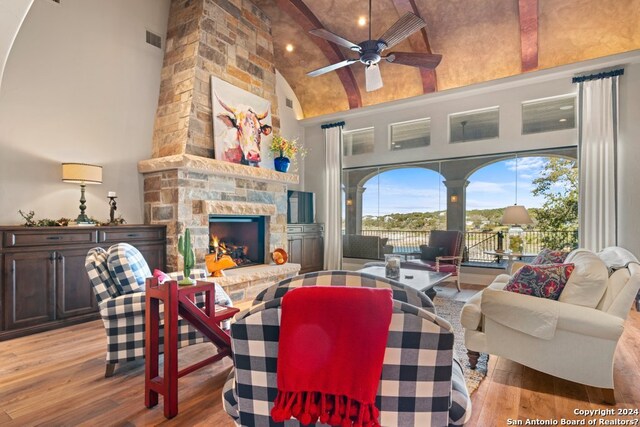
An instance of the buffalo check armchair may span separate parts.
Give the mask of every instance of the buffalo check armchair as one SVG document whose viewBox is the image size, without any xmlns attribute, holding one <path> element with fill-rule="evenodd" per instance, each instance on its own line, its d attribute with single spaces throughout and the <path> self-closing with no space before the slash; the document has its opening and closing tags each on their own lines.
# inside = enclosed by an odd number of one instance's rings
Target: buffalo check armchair
<svg viewBox="0 0 640 427">
<path fill-rule="evenodd" d="M 104 325 L 107 339 L 106 363 L 105 378 L 113 375 L 116 364 L 120 362 L 131 361 L 144 357 L 145 349 L 145 299 L 144 280 L 152 275 L 148 265 L 138 250 L 129 244 L 119 243 L 106 250 L 99 247 L 89 250 L 85 261 L 85 265 Z M 180 320 L 178 330 L 178 346 L 181 347 L 205 341 L 204 337 L 188 323 Z M 216 286 L 215 298 L 218 305 L 231 305 L 231 300 L 218 284 Z M 190 277 L 197 279 L 206 279 L 206 271 L 194 269 Z M 182 273 L 168 273 L 172 280 L 182 280 Z M 164 338 L 164 330 L 160 329 L 160 343 Z M 204 303 L 204 298 L 196 298 L 196 302 Z M 162 313 L 163 305 L 159 307 Z"/>
<path fill-rule="evenodd" d="M 453 333 L 449 324 L 434 314 L 433 304 L 426 296 L 397 282 L 362 273 L 341 271 L 327 271 L 306 274 L 282 281 L 259 294 L 252 308 L 238 315 L 231 327 L 235 366 L 225 384 L 222 397 L 225 410 L 239 426 L 265 426 L 278 425 L 271 420 L 270 413 L 277 390 L 277 365 L 281 304 L 281 298 L 289 291 L 301 286 L 355 286 L 389 288 L 393 291 L 393 311 L 376 403 L 381 412 L 381 426 L 461 426 L 470 418 L 471 404 L 460 365 L 453 358 Z M 286 426 L 300 426 L 296 419 L 285 422 Z"/>
</svg>

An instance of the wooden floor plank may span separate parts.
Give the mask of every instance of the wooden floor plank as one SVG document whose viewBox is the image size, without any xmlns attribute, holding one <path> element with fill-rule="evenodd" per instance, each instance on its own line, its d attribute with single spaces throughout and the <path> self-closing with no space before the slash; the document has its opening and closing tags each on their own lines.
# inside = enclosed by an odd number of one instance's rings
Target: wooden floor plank
<svg viewBox="0 0 640 427">
<path fill-rule="evenodd" d="M 553 377 L 549 375 L 538 372 L 528 367 L 523 367 L 522 374 L 523 376 L 518 417 L 520 420 L 535 419 L 545 419 L 548 417 L 555 417 L 556 411 L 555 401 L 552 397 L 554 393 Z"/>
</svg>

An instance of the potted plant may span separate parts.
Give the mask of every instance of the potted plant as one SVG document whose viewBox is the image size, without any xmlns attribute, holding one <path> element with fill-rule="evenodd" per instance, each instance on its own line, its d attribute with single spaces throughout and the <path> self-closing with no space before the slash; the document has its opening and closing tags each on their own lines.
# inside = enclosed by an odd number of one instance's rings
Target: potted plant
<svg viewBox="0 0 640 427">
<path fill-rule="evenodd" d="M 278 134 L 274 134 L 269 148 L 272 153 L 274 153 L 274 162 L 274 169 L 280 172 L 287 172 L 292 161 L 295 160 L 296 155 L 300 154 L 303 158 L 306 153 L 305 149 L 298 143 L 297 139 L 289 140 L 284 138 Z"/>
</svg>

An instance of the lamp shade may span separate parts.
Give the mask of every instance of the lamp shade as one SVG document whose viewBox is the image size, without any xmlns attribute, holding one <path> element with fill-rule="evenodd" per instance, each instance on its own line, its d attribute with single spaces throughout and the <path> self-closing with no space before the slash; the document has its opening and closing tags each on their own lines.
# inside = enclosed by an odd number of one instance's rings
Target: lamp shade
<svg viewBox="0 0 640 427">
<path fill-rule="evenodd" d="M 533 222 L 530 217 L 527 210 L 524 206 L 520 205 L 513 205 L 506 208 L 503 215 L 501 223 L 507 225 L 511 225 L 516 224 L 520 225 L 525 224 L 532 224 Z"/>
<path fill-rule="evenodd" d="M 81 163 L 62 163 L 62 182 L 85 184 L 102 184 L 102 166 L 93 165 Z"/>
</svg>

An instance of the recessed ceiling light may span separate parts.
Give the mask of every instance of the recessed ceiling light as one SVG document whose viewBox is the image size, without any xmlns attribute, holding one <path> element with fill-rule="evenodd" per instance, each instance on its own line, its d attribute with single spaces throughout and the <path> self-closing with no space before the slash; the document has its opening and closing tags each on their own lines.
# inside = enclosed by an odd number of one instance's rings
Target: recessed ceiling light
<svg viewBox="0 0 640 427">
<path fill-rule="evenodd" d="M 565 122 L 568 120 L 565 118 L 561 119 L 560 118 L 559 122 Z"/>
<path fill-rule="evenodd" d="M 567 106 L 563 106 L 558 109 L 562 110 L 569 110 L 575 108 L 571 105 L 565 105 Z"/>
<path fill-rule="evenodd" d="M 293 45 L 291 44 L 287 44 L 285 48 L 287 52 L 292 52 L 294 49 Z"/>
<path fill-rule="evenodd" d="M 362 27 L 366 25 L 367 21 L 365 17 L 364 16 L 360 16 L 358 20 L 358 25 Z"/>
</svg>

